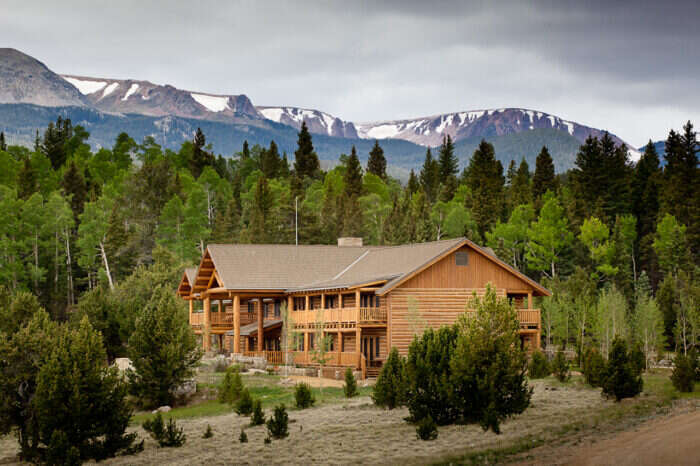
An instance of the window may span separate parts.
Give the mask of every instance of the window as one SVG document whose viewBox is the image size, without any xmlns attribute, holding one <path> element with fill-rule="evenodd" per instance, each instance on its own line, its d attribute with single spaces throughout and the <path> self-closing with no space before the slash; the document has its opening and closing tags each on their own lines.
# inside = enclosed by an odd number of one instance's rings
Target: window
<svg viewBox="0 0 700 466">
<path fill-rule="evenodd" d="M 248 301 L 247 304 L 248 309 L 248 313 L 254 313 L 255 311 L 255 303 L 252 301 Z"/>
<path fill-rule="evenodd" d="M 455 257 L 456 265 L 459 266 L 468 266 L 468 259 L 469 257 L 467 252 L 465 251 L 459 251 L 455 253 Z"/>
<path fill-rule="evenodd" d="M 335 305 L 336 303 L 336 296 L 332 296 L 326 295 L 325 300 L 326 308 L 328 309 L 332 309 L 336 307 Z"/>
<path fill-rule="evenodd" d="M 275 300 L 274 305 L 274 317 L 280 317 L 281 315 L 281 304 L 279 300 Z"/>
<path fill-rule="evenodd" d="M 303 297 L 295 297 L 294 300 L 294 310 L 304 310 L 305 308 L 305 298 Z"/>
<path fill-rule="evenodd" d="M 381 338 L 377 337 L 375 339 L 375 357 L 379 357 L 380 353 L 380 339 Z"/>
<path fill-rule="evenodd" d="M 313 350 L 314 348 L 314 338 L 315 334 L 311 333 L 309 333 L 309 350 Z"/>
</svg>

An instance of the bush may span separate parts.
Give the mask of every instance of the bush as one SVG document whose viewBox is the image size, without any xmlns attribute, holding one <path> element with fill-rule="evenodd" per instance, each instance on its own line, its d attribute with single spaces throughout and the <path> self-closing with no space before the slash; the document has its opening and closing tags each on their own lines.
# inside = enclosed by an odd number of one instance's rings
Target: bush
<svg viewBox="0 0 700 466">
<path fill-rule="evenodd" d="M 538 379 L 546 377 L 550 375 L 551 371 L 549 363 L 545 354 L 539 350 L 535 350 L 532 354 L 528 370 L 529 376 L 532 379 Z"/>
<path fill-rule="evenodd" d="M 180 447 L 186 442 L 186 437 L 182 428 L 178 428 L 174 419 L 170 418 L 166 428 L 161 414 L 159 411 L 153 419 L 145 421 L 142 425 L 143 429 L 147 431 L 155 441 L 156 440 L 160 447 Z"/>
<path fill-rule="evenodd" d="M 244 388 L 234 408 L 234 410 L 237 414 L 247 416 L 251 414 L 253 410 L 253 401 L 248 389 Z"/>
<path fill-rule="evenodd" d="M 128 348 L 128 355 L 135 369 L 127 371 L 131 387 L 132 394 L 136 396 L 144 407 L 172 405 L 174 401 L 173 390 L 185 381 L 191 378 L 202 354 L 187 318 L 187 313 L 170 289 L 160 285 L 153 293 L 151 298 L 136 320 L 135 328 L 129 339 Z"/>
<path fill-rule="evenodd" d="M 630 360 L 632 367 L 638 375 L 643 373 L 646 368 L 646 357 L 643 350 L 639 344 L 635 344 L 631 349 L 629 354 Z"/>
<path fill-rule="evenodd" d="M 202 438 L 206 439 L 214 437 L 213 436 L 213 432 L 209 423 L 207 426 L 205 433 L 204 433 Z"/>
<path fill-rule="evenodd" d="M 700 352 L 696 348 L 692 348 L 688 353 L 688 355 L 693 363 L 694 364 L 695 372 L 695 380 L 696 382 L 700 382 Z"/>
<path fill-rule="evenodd" d="M 78 457 L 83 460 L 94 459 L 98 461 L 120 454 L 130 454 L 142 449 L 142 443 L 135 444 L 136 433 L 125 433 L 133 412 L 127 401 L 127 387 L 115 367 L 105 367 L 106 355 L 100 334 L 92 328 L 88 318 L 84 317 L 76 329 L 65 329 L 58 338 L 50 358 L 39 370 L 35 395 L 32 402 L 37 411 L 37 417 L 32 425 L 38 427 L 40 441 L 45 445 L 61 439 L 54 439 L 54 432 L 61 431 L 67 438 L 69 447 L 74 447 L 78 449 Z M 62 452 L 68 456 L 71 448 Z"/>
<path fill-rule="evenodd" d="M 399 355 L 397 348 L 392 348 L 388 357 L 383 365 L 373 389 L 372 398 L 376 405 L 390 409 L 393 409 L 404 404 L 405 402 L 406 383 L 404 361 Z"/>
<path fill-rule="evenodd" d="M 288 415 L 284 404 L 275 407 L 273 416 L 268 420 L 266 425 L 269 436 L 279 439 L 287 437 L 289 435 L 288 430 Z"/>
<path fill-rule="evenodd" d="M 451 374 L 450 361 L 455 350 L 459 332 L 457 326 L 448 326 L 435 330 L 429 328 L 419 337 L 415 337 L 410 346 L 405 366 L 407 384 L 406 401 L 412 421 L 416 422 L 430 415 L 438 425 L 444 425 L 455 421 L 458 416 L 457 411 L 451 401 L 451 394 L 453 386 L 450 380 Z"/>
<path fill-rule="evenodd" d="M 689 354 L 685 355 L 679 353 L 674 359 L 674 368 L 671 377 L 672 384 L 678 391 L 688 393 L 694 391 L 695 375 L 695 366 L 694 355 Z"/>
<path fill-rule="evenodd" d="M 425 441 L 434 440 L 436 439 L 438 435 L 437 426 L 431 417 L 427 416 L 419 421 L 416 428 L 417 436 L 420 439 Z"/>
<path fill-rule="evenodd" d="M 476 310 L 474 315 L 464 314 L 458 319 L 459 333 L 456 348 L 450 362 L 452 374 L 445 381 L 449 386 L 448 409 L 443 408 L 442 413 L 446 413 L 458 422 L 479 423 L 482 429 L 500 433 L 500 423 L 510 416 L 521 413 L 529 406 L 533 390 L 528 387 L 526 375 L 527 367 L 527 354 L 520 344 L 519 323 L 515 309 L 507 300 L 496 295 L 489 284 L 483 298 L 474 298 L 469 306 Z"/>
<path fill-rule="evenodd" d="M 74 466 L 81 465 L 80 453 L 77 447 L 70 445 L 67 435 L 62 430 L 55 430 L 52 434 L 45 456 L 46 464 L 52 466 Z"/>
<path fill-rule="evenodd" d="M 244 429 L 241 429 L 239 437 L 239 442 L 242 443 L 247 443 L 248 441 L 247 433 L 246 433 Z"/>
<path fill-rule="evenodd" d="M 354 377 L 352 368 L 348 367 L 345 372 L 345 383 L 343 387 L 344 393 L 346 398 L 350 398 L 358 395 L 357 384 L 355 377 Z"/>
<path fill-rule="evenodd" d="M 222 403 L 227 403 L 232 405 L 239 399 L 244 386 L 237 366 L 232 366 L 227 369 L 218 390 L 218 400 Z"/>
<path fill-rule="evenodd" d="M 251 426 L 256 426 L 261 425 L 265 423 L 265 417 L 261 405 L 261 401 L 257 398 L 253 403 L 253 413 L 251 419 Z"/>
<path fill-rule="evenodd" d="M 552 371 L 556 378 L 561 382 L 565 382 L 569 381 L 571 376 L 570 369 L 570 362 L 566 358 L 562 351 L 558 351 L 555 356 L 552 362 Z"/>
<path fill-rule="evenodd" d="M 295 385 L 295 402 L 297 408 L 304 409 L 310 407 L 315 403 L 315 399 L 312 392 L 309 384 L 301 382 Z"/>
<path fill-rule="evenodd" d="M 587 350 L 584 360 L 583 371 L 586 383 L 593 387 L 600 387 L 606 371 L 606 363 L 602 356 L 596 349 L 591 348 Z"/>
<path fill-rule="evenodd" d="M 636 366 L 631 362 L 625 341 L 619 337 L 615 337 L 613 341 L 612 347 L 602 382 L 603 394 L 608 397 L 613 397 L 618 401 L 624 398 L 630 397 L 634 397 L 642 391 L 643 385 L 642 377 L 637 371 Z"/>
</svg>

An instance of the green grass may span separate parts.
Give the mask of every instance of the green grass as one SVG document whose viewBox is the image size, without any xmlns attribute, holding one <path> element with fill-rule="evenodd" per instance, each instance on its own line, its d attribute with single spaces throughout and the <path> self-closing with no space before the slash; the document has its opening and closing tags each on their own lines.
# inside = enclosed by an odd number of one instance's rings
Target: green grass
<svg viewBox="0 0 700 466">
<path fill-rule="evenodd" d="M 279 384 L 280 377 L 275 375 L 259 374 L 242 374 L 243 384 L 249 389 L 252 398 L 261 400 L 263 409 L 270 409 L 282 403 L 286 405 L 288 409 L 295 411 L 294 386 L 284 386 Z M 162 417 L 166 418 L 183 419 L 214 416 L 228 414 L 233 412 L 233 408 L 227 404 L 221 403 L 216 400 L 205 400 L 186 406 L 174 408 Z M 322 391 L 318 388 L 311 388 L 316 401 L 314 406 L 330 403 L 341 402 L 346 399 L 342 388 L 334 387 L 325 387 Z M 198 378 L 198 391 L 205 389 L 216 389 L 223 374 L 207 374 L 204 379 Z M 131 423 L 140 425 L 144 421 L 155 416 L 150 412 L 140 412 L 133 416 Z M 359 396 L 367 396 L 371 394 L 373 387 L 358 387 Z"/>
</svg>

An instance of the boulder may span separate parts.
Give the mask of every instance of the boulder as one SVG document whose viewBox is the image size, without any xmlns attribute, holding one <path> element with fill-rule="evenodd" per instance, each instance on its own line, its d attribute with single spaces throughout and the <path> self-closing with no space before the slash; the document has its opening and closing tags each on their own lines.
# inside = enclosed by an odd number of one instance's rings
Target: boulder
<svg viewBox="0 0 700 466">
<path fill-rule="evenodd" d="M 193 378 L 184 382 L 180 385 L 171 390 L 172 394 L 176 397 L 180 398 L 181 397 L 188 397 L 194 395 L 197 391 L 197 387 L 196 382 Z"/>
<path fill-rule="evenodd" d="M 161 413 L 165 413 L 169 412 L 172 408 L 170 406 L 164 405 L 166 406 L 162 406 L 153 411 L 152 410 L 152 414 L 156 414 L 160 412 Z"/>
</svg>

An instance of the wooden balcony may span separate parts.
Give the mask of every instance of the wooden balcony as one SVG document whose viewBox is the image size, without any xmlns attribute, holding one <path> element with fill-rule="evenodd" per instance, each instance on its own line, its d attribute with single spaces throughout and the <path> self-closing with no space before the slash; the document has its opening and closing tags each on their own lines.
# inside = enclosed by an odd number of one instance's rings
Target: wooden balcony
<svg viewBox="0 0 700 466">
<path fill-rule="evenodd" d="M 518 318 L 520 325 L 521 330 L 535 329 L 539 329 L 541 325 L 540 314 L 540 309 L 516 309 Z M 469 316 L 474 316 L 476 312 L 469 310 L 471 311 L 467 311 Z"/>
<path fill-rule="evenodd" d="M 202 312 L 195 312 L 191 314 L 190 315 L 190 325 L 193 327 L 200 328 L 203 326 L 204 322 L 204 313 Z"/>
<path fill-rule="evenodd" d="M 210 324 L 212 329 L 220 330 L 233 329 L 233 312 L 211 312 L 211 320 Z M 204 324 L 204 312 L 195 312 L 190 315 L 190 325 L 195 328 L 202 328 Z"/>
<path fill-rule="evenodd" d="M 347 328 L 354 327 L 358 325 L 383 324 L 387 324 L 387 313 L 385 307 L 364 307 L 356 308 L 351 308 L 314 309 L 308 310 L 299 310 L 291 312 L 291 319 L 296 327 L 307 328 Z"/>
</svg>

